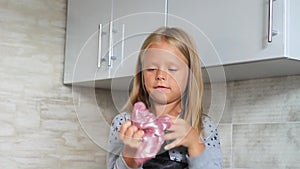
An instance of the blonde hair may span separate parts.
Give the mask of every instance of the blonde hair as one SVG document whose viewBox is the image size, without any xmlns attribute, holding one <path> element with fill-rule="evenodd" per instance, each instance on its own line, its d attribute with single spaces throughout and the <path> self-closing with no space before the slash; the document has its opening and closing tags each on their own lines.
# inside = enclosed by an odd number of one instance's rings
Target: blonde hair
<svg viewBox="0 0 300 169">
<path fill-rule="evenodd" d="M 199 58 L 195 45 L 191 38 L 187 33 L 182 30 L 177 28 L 161 27 L 149 35 L 144 42 L 142 46 L 139 54 L 137 63 L 136 68 L 136 74 L 134 78 L 132 90 L 128 102 L 124 105 L 124 110 L 131 112 L 132 110 L 132 105 L 137 102 L 140 101 L 144 102 L 149 109 L 150 105 L 148 93 L 144 87 L 143 83 L 142 66 L 142 58 L 145 51 L 153 44 L 157 44 L 162 41 L 165 41 L 177 48 L 186 58 L 188 61 L 188 66 L 190 71 L 186 88 L 184 94 L 182 98 L 182 103 L 184 116 L 183 118 L 187 121 L 200 133 L 202 130 L 202 106 L 203 84 L 202 75 Z"/>
</svg>

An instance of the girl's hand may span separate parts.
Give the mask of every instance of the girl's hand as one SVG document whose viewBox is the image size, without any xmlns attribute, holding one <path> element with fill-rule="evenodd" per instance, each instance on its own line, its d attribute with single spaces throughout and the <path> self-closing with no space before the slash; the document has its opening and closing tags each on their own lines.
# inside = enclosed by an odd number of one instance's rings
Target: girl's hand
<svg viewBox="0 0 300 169">
<path fill-rule="evenodd" d="M 142 138 L 144 134 L 144 131 L 142 130 L 138 130 L 138 128 L 136 126 L 132 125 L 132 122 L 128 120 L 129 121 L 124 122 L 121 127 L 120 129 L 119 136 L 122 141 L 123 141 L 124 145 L 123 151 L 122 154 L 125 161 L 129 167 L 133 168 L 138 166 L 136 162 L 134 160 L 136 153 L 137 150 L 141 143 Z"/>
<path fill-rule="evenodd" d="M 185 120 L 181 119 L 176 119 L 174 123 L 168 130 L 168 131 L 172 131 L 171 132 L 165 135 L 165 139 L 168 140 L 174 140 L 174 141 L 167 145 L 165 147 L 166 150 L 169 150 L 175 147 L 180 146 L 184 146 L 188 148 L 188 150 L 189 156 L 193 157 L 197 156 L 202 153 L 205 147 L 203 142 L 201 141 L 200 136 L 193 127 L 188 124 Z"/>
</svg>

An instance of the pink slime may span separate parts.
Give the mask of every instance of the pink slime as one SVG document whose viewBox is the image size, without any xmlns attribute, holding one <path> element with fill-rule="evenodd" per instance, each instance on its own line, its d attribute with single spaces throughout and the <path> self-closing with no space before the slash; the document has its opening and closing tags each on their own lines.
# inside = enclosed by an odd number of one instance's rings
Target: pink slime
<svg viewBox="0 0 300 169">
<path fill-rule="evenodd" d="M 171 127 L 172 123 L 172 121 L 170 117 L 165 115 L 158 117 L 157 117 L 152 113 L 148 110 L 143 102 L 138 102 L 134 104 L 132 115 L 132 118 L 131 118 L 133 125 L 137 126 L 139 129 L 144 130 L 144 134 L 143 139 L 140 146 L 137 151 L 135 160 L 138 164 L 142 164 L 156 155 L 160 149 L 161 145 L 165 142 L 163 137 L 165 133 L 163 132 L 167 129 Z"/>
</svg>

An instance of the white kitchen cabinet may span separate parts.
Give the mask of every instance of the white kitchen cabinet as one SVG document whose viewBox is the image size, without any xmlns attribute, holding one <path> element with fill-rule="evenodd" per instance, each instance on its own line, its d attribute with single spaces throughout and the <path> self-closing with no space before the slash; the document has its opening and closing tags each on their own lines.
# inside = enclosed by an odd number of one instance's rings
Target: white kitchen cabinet
<svg viewBox="0 0 300 169">
<path fill-rule="evenodd" d="M 149 1 L 143 0 L 68 0 L 68 7 L 64 83 L 69 84 L 83 82 L 95 82 L 96 87 L 128 89 L 129 84 L 134 74 L 137 55 L 144 39 L 154 30 L 161 26 L 179 27 L 189 32 L 196 42 L 203 67 L 209 75 L 210 81 L 218 80 L 234 80 L 300 74 L 300 50 L 298 40 L 300 36 L 300 25 L 298 19 L 300 15 L 300 1 L 294 0 L 192 0 L 188 2 L 181 0 L 153 0 Z M 277 34 L 272 37 L 272 42 L 268 42 L 269 6 L 273 7 L 272 31 Z"/>
<path fill-rule="evenodd" d="M 118 77 L 133 76 L 135 71 L 135 66 L 138 52 L 144 39 L 154 30 L 161 26 L 165 25 L 166 16 L 165 9 L 166 11 L 165 1 L 157 0 L 145 1 L 147 0 L 89 0 L 85 1 L 79 0 L 68 0 L 68 8 L 66 42 L 65 70 L 64 79 L 64 84 L 73 84 L 77 83 L 84 84 L 86 81 L 89 86 L 95 82 L 97 87 L 111 88 L 111 79 Z M 124 83 L 130 82 L 126 79 Z"/>
<path fill-rule="evenodd" d="M 298 39 L 300 38 L 298 17 L 300 17 L 300 2 L 297 0 L 200 0 L 191 0 L 188 2 L 180 0 L 168 0 L 168 26 L 182 28 L 190 33 L 194 38 L 201 57 L 202 65 L 209 70 L 218 67 L 223 67 L 226 73 L 226 79 L 231 80 L 253 78 L 293 74 L 300 74 L 300 52 Z M 270 21 L 273 21 L 272 30 L 276 35 L 271 36 L 272 41 L 268 43 L 268 27 Z M 269 20 L 269 13 L 273 15 L 273 19 Z"/>
<path fill-rule="evenodd" d="M 71 84 L 74 82 L 79 82 L 88 81 L 94 79 L 96 75 L 97 71 L 100 66 L 101 59 L 104 60 L 108 60 L 107 56 L 109 36 L 109 25 L 111 18 L 111 11 L 112 5 L 111 0 L 89 0 L 85 1 L 79 0 L 69 0 L 67 10 L 68 11 L 67 18 L 66 43 L 65 52 L 64 82 L 66 84 Z M 101 62 L 101 67 L 102 77 L 108 76 L 109 72 L 107 68 L 108 67 L 105 62 Z M 99 45 L 99 38 L 101 39 L 101 43 Z M 101 51 L 101 54 L 97 53 Z"/>
<path fill-rule="evenodd" d="M 135 67 L 138 54 L 144 40 L 148 35 L 156 29 L 161 26 L 165 26 L 166 15 L 165 10 L 165 2 L 161 0 L 113 0 L 113 38 L 113 59 L 111 69 L 111 77 L 116 78 L 116 77 L 133 76 L 135 72 Z"/>
</svg>

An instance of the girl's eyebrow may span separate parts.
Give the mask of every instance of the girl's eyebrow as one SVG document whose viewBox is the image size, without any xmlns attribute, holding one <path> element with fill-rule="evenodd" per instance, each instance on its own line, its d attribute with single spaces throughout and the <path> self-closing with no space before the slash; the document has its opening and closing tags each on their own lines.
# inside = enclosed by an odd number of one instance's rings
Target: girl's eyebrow
<svg viewBox="0 0 300 169">
<path fill-rule="evenodd" d="M 164 61 L 165 64 L 169 66 L 176 66 L 187 65 L 185 62 L 181 60 L 176 58 L 177 59 L 171 59 Z M 148 58 L 146 62 L 145 58 L 142 63 L 143 65 L 150 64 L 159 65 L 161 64 L 161 60 L 156 59 L 158 60 L 149 59 Z"/>
</svg>

